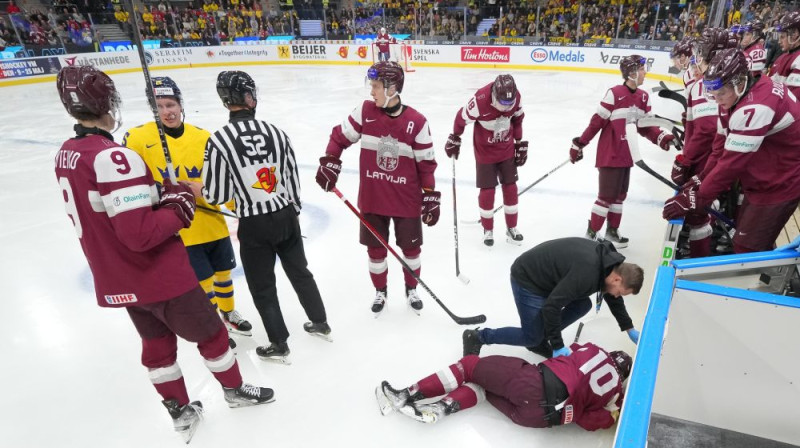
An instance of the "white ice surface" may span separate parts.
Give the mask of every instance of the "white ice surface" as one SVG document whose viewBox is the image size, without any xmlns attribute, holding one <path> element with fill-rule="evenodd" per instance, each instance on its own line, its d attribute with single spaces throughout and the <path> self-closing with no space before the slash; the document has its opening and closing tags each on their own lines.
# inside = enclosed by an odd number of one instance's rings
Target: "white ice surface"
<svg viewBox="0 0 800 448">
<path fill-rule="evenodd" d="M 278 291 L 291 338 L 292 366 L 261 362 L 254 349 L 268 342 L 240 268 L 234 271 L 237 307 L 256 327 L 252 338 L 237 337 L 239 364 L 246 381 L 275 388 L 277 402 L 256 408 L 228 409 L 218 385 L 191 344 L 180 342 L 179 361 L 192 399 L 203 400 L 207 416 L 191 444 L 195 447 L 229 446 L 274 447 L 336 446 L 590 447 L 611 446 L 614 430 L 587 432 L 574 425 L 547 430 L 520 428 L 486 402 L 434 425 L 423 425 L 400 415 L 380 416 L 372 392 L 382 379 L 403 387 L 461 358 L 461 330 L 420 287 L 425 307 L 419 318 L 405 305 L 401 267 L 390 255 L 389 306 L 378 320 L 369 310 L 374 293 L 368 275 L 365 249 L 357 243 L 358 219 L 332 194 L 323 193 L 313 179 L 331 129 L 368 95 L 364 85 L 365 67 L 253 67 L 246 67 L 260 86 L 258 116 L 284 129 L 292 140 L 299 160 L 304 210 L 301 216 L 307 256 L 326 305 L 335 342 L 330 344 L 302 332 L 305 316 L 284 274 L 278 269 Z M 124 310 L 99 309 L 93 294 L 91 277 L 54 177 L 53 157 L 63 140 L 72 135 L 72 123 L 59 102 L 53 83 L 0 88 L 0 240 L 5 312 L 0 330 L 1 350 L 0 447 L 150 447 L 183 445 L 140 363 L 140 341 Z M 454 264 L 451 163 L 442 150 L 456 112 L 478 88 L 492 80 L 500 71 L 421 68 L 406 77 L 403 100 L 429 118 L 438 158 L 437 187 L 443 194 L 439 225 L 425 229 L 421 278 L 457 315 L 487 314 L 490 327 L 519 324 L 508 280 L 509 267 L 518 254 L 544 240 L 584 234 L 597 187 L 593 141 L 580 164 L 565 166 L 519 199 L 519 230 L 526 236 L 522 248 L 504 243 L 502 214 L 496 215 L 497 243 L 493 249 L 484 248 L 480 226 L 459 225 L 461 270 L 472 281 L 467 287 L 456 280 Z M 566 159 L 571 138 L 581 134 L 607 88 L 621 81 L 618 76 L 524 71 L 514 72 L 526 112 L 524 135 L 530 142 L 529 160 L 520 171 L 520 190 Z M 642 293 L 626 300 L 636 327 L 641 326 L 659 254 L 664 225 L 660 207 L 671 191 L 646 173 L 634 167 L 621 229 L 632 241 L 622 253 L 645 268 L 646 278 Z M 175 79 L 185 94 L 187 122 L 214 131 L 228 119 L 214 90 L 217 68 L 158 71 Z M 119 142 L 126 129 L 153 119 L 145 100 L 142 74 L 113 75 L 124 101 L 122 129 L 115 134 Z M 470 128 L 457 166 L 459 218 L 478 218 Z M 635 350 L 605 308 L 596 319 L 587 325 L 581 337 L 611 349 Z M 339 188 L 355 204 L 358 184 L 358 147 L 346 150 Z M 673 157 L 643 139 L 641 148 L 648 165 L 667 175 Z M 520 347 L 488 346 L 481 353 L 515 355 L 536 363 L 542 359 Z M 654 110 L 677 118 L 678 108 L 653 97 Z M 564 331 L 565 340 L 572 341 L 576 325 Z M 228 222 L 235 236 L 236 220 Z"/>
</svg>

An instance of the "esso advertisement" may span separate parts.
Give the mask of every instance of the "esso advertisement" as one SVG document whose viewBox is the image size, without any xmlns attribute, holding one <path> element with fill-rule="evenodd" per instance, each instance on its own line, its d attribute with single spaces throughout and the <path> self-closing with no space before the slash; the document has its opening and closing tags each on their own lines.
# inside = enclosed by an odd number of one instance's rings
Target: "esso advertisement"
<svg viewBox="0 0 800 448">
<path fill-rule="evenodd" d="M 536 63 L 540 63 L 548 61 L 566 63 L 583 63 L 586 59 L 584 52 L 572 49 L 565 51 L 565 48 L 549 48 L 537 47 L 532 50 L 530 54 L 531 60 Z"/>
</svg>

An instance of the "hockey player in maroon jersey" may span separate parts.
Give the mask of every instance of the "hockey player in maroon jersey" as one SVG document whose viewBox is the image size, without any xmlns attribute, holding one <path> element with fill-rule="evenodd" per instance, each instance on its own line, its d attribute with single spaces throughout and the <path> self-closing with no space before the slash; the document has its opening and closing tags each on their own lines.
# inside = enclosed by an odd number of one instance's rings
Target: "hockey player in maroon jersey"
<svg viewBox="0 0 800 448">
<path fill-rule="evenodd" d="M 98 305 L 102 307 L 125 308 L 142 340 L 142 361 L 154 386 L 173 419 L 175 429 L 189 443 L 202 415 L 202 404 L 198 401 L 190 402 L 181 371 L 177 363 L 177 335 L 196 344 L 207 366 L 223 387 L 224 397 L 230 407 L 241 407 L 273 401 L 273 390 L 243 383 L 236 359 L 228 344 L 227 330 L 199 285 L 178 232 L 192 223 L 196 200 L 187 186 L 164 183 L 164 195 L 159 199 L 152 175 L 142 158 L 132 150 L 116 145 L 110 132 L 119 124 L 118 116 L 120 101 L 113 82 L 106 74 L 89 66 L 70 66 L 60 70 L 57 79 L 57 87 L 62 102 L 68 113 L 79 122 L 75 126 L 76 136 L 66 141 L 55 156 L 55 172 L 64 197 L 66 211 L 72 222 L 92 272 Z"/>
<path fill-rule="evenodd" d="M 446 416 L 472 407 L 486 399 L 496 408 L 517 424 L 528 427 L 541 428 L 575 423 L 584 429 L 591 431 L 609 428 L 616 422 L 623 402 L 624 390 L 622 384 L 629 376 L 632 364 L 630 356 L 622 351 L 607 352 L 596 345 L 588 343 L 583 345 L 571 344 L 572 355 L 545 360 L 537 366 L 517 357 L 468 355 L 449 367 L 422 379 L 408 387 L 397 391 L 385 380 L 375 391 L 381 414 L 386 415 L 394 410 L 425 423 L 434 423 Z M 444 396 L 437 401 L 425 405 L 419 401 Z"/>
<path fill-rule="evenodd" d="M 570 150 L 570 161 L 575 163 L 583 158 L 583 149 L 599 131 L 600 135 L 597 147 L 596 166 L 599 172 L 599 193 L 592 210 L 586 235 L 590 239 L 596 239 L 598 233 L 608 217 L 605 239 L 612 241 L 617 248 L 626 248 L 629 240 L 619 233 L 624 201 L 629 187 L 630 169 L 634 163 L 627 143 L 626 124 L 638 120 L 651 112 L 650 95 L 637 87 L 643 84 L 646 73 L 646 59 L 638 54 L 624 57 L 620 62 L 620 68 L 624 83 L 608 89 L 590 123 L 581 136 L 573 138 Z M 639 133 L 666 151 L 675 144 L 673 135 L 656 127 L 639 128 Z"/>
<path fill-rule="evenodd" d="M 408 265 L 419 275 L 421 267 L 422 223 L 432 226 L 439 222 L 441 193 L 435 190 L 434 172 L 437 166 L 428 121 L 423 115 L 413 108 L 402 104 L 400 96 L 404 82 L 404 71 L 396 62 L 380 62 L 370 67 L 367 74 L 371 87 L 372 101 L 367 100 L 355 108 L 342 124 L 333 128 L 325 154 L 321 159 L 315 181 L 327 192 L 335 187 L 341 168 L 341 153 L 349 146 L 361 139 L 360 166 L 360 181 L 358 205 L 367 221 L 388 241 L 390 222 L 394 222 L 396 244 L 400 247 Z M 377 293 L 372 306 L 376 318 L 382 311 L 387 301 L 388 252 L 362 223 L 360 230 L 360 242 L 367 247 L 370 277 Z M 418 315 L 424 305 L 416 291 L 417 281 L 410 273 L 404 271 L 407 302 Z"/>
<path fill-rule="evenodd" d="M 721 137 L 717 132 L 718 105 L 706 95 L 702 81 L 709 62 L 717 52 L 727 48 L 735 48 L 739 43 L 728 31 L 721 28 L 706 28 L 693 45 L 693 57 L 696 64 L 695 78 L 688 89 L 686 121 L 683 153 L 677 155 L 672 167 L 671 178 L 678 185 L 682 185 L 691 177 L 702 172 L 711 153 L 714 145 L 721 147 Z M 710 218 L 702 208 L 686 215 L 685 224 L 689 229 L 689 248 L 691 258 L 710 256 L 712 230 Z"/>
<path fill-rule="evenodd" d="M 741 36 L 740 46 L 747 58 L 751 73 L 753 77 L 761 76 L 766 67 L 766 51 L 764 45 L 764 32 L 765 26 L 762 21 L 756 19 L 743 25 L 738 29 Z"/>
<path fill-rule="evenodd" d="M 681 71 L 682 78 L 684 85 L 684 96 L 688 96 L 688 92 L 691 86 L 695 81 L 695 73 L 697 69 L 696 65 L 692 60 L 692 52 L 695 39 L 690 36 L 686 36 L 673 46 L 670 52 L 670 56 L 674 67 Z"/>
<path fill-rule="evenodd" d="M 794 11 L 785 14 L 780 20 L 776 28 L 779 33 L 779 38 L 778 42 L 783 53 L 775 61 L 771 67 L 769 72 L 769 76 L 778 82 L 784 83 L 795 97 L 800 97 L 800 50 L 800 16 L 800 11 Z"/>
<path fill-rule="evenodd" d="M 766 77 L 755 79 L 750 75 L 746 57 L 740 50 L 728 49 L 717 53 L 710 63 L 704 78 L 704 88 L 720 106 L 719 127 L 725 137 L 724 148 L 716 163 L 709 162 L 705 175 L 695 176 L 686 183 L 680 193 L 666 202 L 663 214 L 668 219 L 683 216 L 688 212 L 703 209 L 738 178 L 744 192 L 744 200 L 736 218 L 737 230 L 733 238 L 734 251 L 738 253 L 771 250 L 777 236 L 800 202 L 800 111 L 800 107 L 786 85 Z"/>
<path fill-rule="evenodd" d="M 524 165 L 527 160 L 528 141 L 522 141 L 524 112 L 521 103 L 521 95 L 511 74 L 500 75 L 491 83 L 479 89 L 466 105 L 457 112 L 454 123 L 453 132 L 448 138 L 445 148 L 446 154 L 457 159 L 460 153 L 461 137 L 467 124 L 476 123 L 473 129 L 473 144 L 476 162 L 476 185 L 479 190 L 478 199 L 482 225 L 484 232 L 484 244 L 491 247 L 494 243 L 493 227 L 494 223 L 493 213 L 496 188 L 499 180 L 502 192 L 505 217 L 507 242 L 521 246 L 523 235 L 517 230 L 518 208 L 517 167 Z"/>
<path fill-rule="evenodd" d="M 381 28 L 379 33 L 376 37 L 376 41 L 375 42 L 379 53 L 378 58 L 379 62 L 382 61 L 389 61 L 391 55 L 390 48 L 390 44 L 396 43 L 397 41 L 395 38 L 390 36 L 387 32 L 385 28 Z M 400 62 L 399 60 L 394 62 Z"/>
</svg>

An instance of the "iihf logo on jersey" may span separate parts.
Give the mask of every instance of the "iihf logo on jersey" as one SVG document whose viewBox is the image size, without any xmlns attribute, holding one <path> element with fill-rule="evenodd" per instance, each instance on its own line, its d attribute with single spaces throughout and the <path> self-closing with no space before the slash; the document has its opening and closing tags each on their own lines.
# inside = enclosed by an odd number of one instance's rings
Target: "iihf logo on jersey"
<svg viewBox="0 0 800 448">
<path fill-rule="evenodd" d="M 379 167 L 385 171 L 394 171 L 398 167 L 399 161 L 399 143 L 397 139 L 388 136 L 386 137 L 381 137 L 379 142 L 376 162 Z"/>
<path fill-rule="evenodd" d="M 258 180 L 259 181 L 252 185 L 252 188 L 261 189 L 268 193 L 273 193 L 277 186 L 278 181 L 275 175 L 276 166 L 272 166 L 270 167 L 261 168 L 257 172 Z"/>
</svg>

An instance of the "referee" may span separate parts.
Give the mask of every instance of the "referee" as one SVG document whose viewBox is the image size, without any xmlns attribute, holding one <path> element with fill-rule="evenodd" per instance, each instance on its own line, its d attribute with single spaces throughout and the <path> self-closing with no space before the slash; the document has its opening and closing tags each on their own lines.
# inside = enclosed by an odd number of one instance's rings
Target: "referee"
<svg viewBox="0 0 800 448">
<path fill-rule="evenodd" d="M 294 151 L 287 135 L 277 127 L 255 118 L 257 91 L 255 83 L 247 73 L 240 71 L 223 71 L 218 75 L 216 87 L 223 104 L 230 112 L 229 123 L 212 135 L 207 142 L 203 171 L 204 196 L 209 204 L 223 204 L 234 198 L 236 203 L 236 213 L 239 218 L 238 234 L 241 260 L 249 288 L 268 335 L 271 345 L 257 347 L 256 352 L 260 358 L 289 364 L 288 330 L 284 321 L 278 299 L 274 269 L 277 255 L 310 321 L 303 325 L 306 332 L 330 340 L 330 328 L 326 321 L 326 311 L 312 273 L 308 270 L 298 217 L 301 208 L 299 179 Z"/>
</svg>

